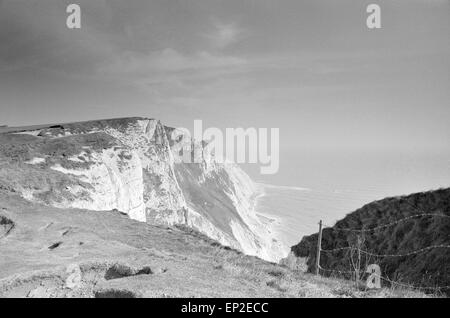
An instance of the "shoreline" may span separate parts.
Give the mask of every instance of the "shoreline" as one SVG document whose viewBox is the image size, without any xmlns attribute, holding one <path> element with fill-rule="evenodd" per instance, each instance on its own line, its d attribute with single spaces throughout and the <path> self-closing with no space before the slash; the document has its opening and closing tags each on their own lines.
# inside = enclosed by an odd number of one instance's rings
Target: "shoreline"
<svg viewBox="0 0 450 318">
<path fill-rule="evenodd" d="M 285 220 L 279 216 L 270 214 L 265 212 L 261 212 L 258 208 L 258 204 L 261 199 L 267 195 L 265 188 L 271 187 L 269 185 L 255 182 L 256 193 L 253 199 L 253 204 L 252 209 L 256 216 L 260 221 L 267 229 L 271 234 L 272 238 L 276 240 L 285 250 L 286 258 L 290 251 L 290 246 L 283 239 L 283 233 L 277 228 L 281 228 L 285 225 Z"/>
<path fill-rule="evenodd" d="M 252 205 L 252 209 L 257 216 L 259 218 L 264 220 L 260 220 L 266 225 L 268 221 L 269 225 L 271 225 L 276 222 L 280 222 L 278 223 L 281 224 L 281 217 L 269 214 L 265 212 L 258 211 L 257 206 L 258 208 L 258 201 L 264 197 L 267 196 L 267 191 L 266 193 L 265 188 L 269 186 L 268 185 L 261 183 L 255 183 L 256 193 L 253 199 Z M 270 228 L 271 232 L 273 232 L 273 228 Z"/>
</svg>

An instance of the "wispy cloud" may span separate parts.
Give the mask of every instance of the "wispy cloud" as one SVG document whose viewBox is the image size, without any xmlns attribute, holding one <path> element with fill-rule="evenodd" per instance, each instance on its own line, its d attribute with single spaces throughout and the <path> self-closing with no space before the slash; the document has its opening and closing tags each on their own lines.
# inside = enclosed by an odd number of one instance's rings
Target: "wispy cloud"
<svg viewBox="0 0 450 318">
<path fill-rule="evenodd" d="M 251 66 L 246 59 L 229 55 L 215 54 L 205 51 L 187 54 L 171 48 L 168 48 L 163 50 L 150 52 L 145 54 L 131 51 L 126 52 L 115 57 L 113 60 L 105 61 L 104 65 L 98 68 L 97 75 L 100 78 L 113 78 L 122 82 L 127 82 L 145 91 L 155 93 L 159 96 L 176 96 L 186 94 L 190 95 L 194 89 L 198 89 L 198 85 L 207 83 L 211 84 L 221 78 L 236 75 L 246 71 Z"/>
<path fill-rule="evenodd" d="M 149 74 L 156 72 L 170 72 L 172 73 L 188 71 L 199 71 L 207 69 L 216 69 L 240 66 L 245 65 L 245 60 L 237 57 L 230 56 L 214 55 L 208 52 L 204 51 L 189 55 L 180 53 L 179 51 L 169 48 L 159 51 L 155 51 L 148 54 L 144 54 L 133 52 L 127 52 L 118 57 L 110 64 L 106 66 L 103 70 L 108 72 L 122 74 L 140 73 Z"/>
<path fill-rule="evenodd" d="M 223 49 L 239 41 L 242 37 L 243 31 L 236 22 L 224 23 L 214 20 L 212 29 L 210 33 L 205 36 L 210 40 L 213 47 Z"/>
</svg>

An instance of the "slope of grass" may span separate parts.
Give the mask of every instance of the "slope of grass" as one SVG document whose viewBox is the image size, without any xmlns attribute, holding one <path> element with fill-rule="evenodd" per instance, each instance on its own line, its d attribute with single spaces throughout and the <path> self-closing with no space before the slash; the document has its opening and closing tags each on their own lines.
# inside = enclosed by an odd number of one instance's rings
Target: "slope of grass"
<svg viewBox="0 0 450 318">
<path fill-rule="evenodd" d="M 379 255 L 402 255 L 431 246 L 442 245 L 450 246 L 450 189 L 443 189 L 435 191 L 420 193 L 402 197 L 389 198 L 371 203 L 348 215 L 330 228 L 324 228 L 322 235 L 322 249 L 327 250 L 349 247 L 357 247 L 358 237 L 361 243 L 360 249 Z M 450 248 L 431 248 L 419 253 L 401 257 L 379 257 L 362 254 L 361 259 L 363 264 L 375 263 L 381 266 L 382 275 L 396 282 L 431 288 L 438 286 L 450 286 Z M 353 253 L 348 248 L 338 251 L 321 253 L 321 268 L 343 271 L 352 270 L 351 257 L 355 258 L 356 249 Z M 316 248 L 318 233 L 304 237 L 292 250 L 297 257 L 308 257 L 308 271 L 314 271 L 316 256 Z M 345 231 L 338 229 L 370 229 L 394 222 L 398 220 L 419 214 L 437 214 L 443 216 L 433 216 L 415 217 L 372 231 L 363 232 Z M 323 275 L 330 275 L 330 272 L 323 272 Z M 449 289 L 439 290 L 448 293 Z M 349 278 L 350 274 L 342 276 Z"/>
<path fill-rule="evenodd" d="M 406 297 L 425 297 L 420 293 L 401 294 L 387 289 L 374 292 L 357 290 L 346 280 L 324 278 L 286 268 L 242 253 L 222 245 L 191 229 L 180 227 L 162 227 L 134 221 L 117 211 L 105 212 L 70 209 L 59 209 L 28 202 L 17 196 L 0 191 L 0 213 L 14 222 L 16 228 L 0 240 L 0 297 Z"/>
<path fill-rule="evenodd" d="M 90 133 L 86 134 L 58 138 L 47 138 L 39 137 L 23 134 L 0 134 L 0 161 L 14 162 L 14 163 L 27 161 L 37 157 L 49 158 L 49 162 L 53 160 L 59 161 L 63 161 L 69 157 L 77 155 L 84 151 L 88 156 L 93 151 L 99 151 L 116 146 L 121 146 L 120 142 L 114 138 L 104 133 Z"/>
</svg>

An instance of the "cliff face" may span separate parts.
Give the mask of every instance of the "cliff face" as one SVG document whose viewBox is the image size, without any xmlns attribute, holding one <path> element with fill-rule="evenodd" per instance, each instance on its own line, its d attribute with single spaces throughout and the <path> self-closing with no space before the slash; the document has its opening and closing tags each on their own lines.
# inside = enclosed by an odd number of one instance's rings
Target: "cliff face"
<svg viewBox="0 0 450 318">
<path fill-rule="evenodd" d="M 253 210 L 255 189 L 249 177 L 236 165 L 211 162 L 191 163 L 175 163 L 172 152 L 171 129 L 163 126 L 157 119 L 130 118 L 58 125 L 37 130 L 3 134 L 0 155 L 1 172 L 0 187 L 18 192 L 28 200 L 63 208 L 80 208 L 94 210 L 109 210 L 116 209 L 127 214 L 133 219 L 144 222 L 169 225 L 182 224 L 194 228 L 221 243 L 268 260 L 279 260 L 281 249 L 269 231 L 259 220 Z"/>
</svg>

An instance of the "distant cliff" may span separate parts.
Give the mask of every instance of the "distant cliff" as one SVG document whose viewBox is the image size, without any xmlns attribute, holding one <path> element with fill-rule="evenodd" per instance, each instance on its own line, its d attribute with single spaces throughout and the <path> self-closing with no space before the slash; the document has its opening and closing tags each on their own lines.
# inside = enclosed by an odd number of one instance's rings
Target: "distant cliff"
<svg viewBox="0 0 450 318">
<path fill-rule="evenodd" d="M 252 180 L 235 164 L 219 164 L 214 162 L 188 163 L 175 163 L 171 149 L 171 128 L 165 127 L 159 120 L 142 118 L 127 118 L 45 126 L 32 130 L 16 130 L 0 136 L 0 189 L 19 193 L 28 200 L 61 208 L 78 208 L 94 210 L 118 210 L 128 214 L 133 219 L 144 222 L 169 225 L 180 224 L 191 227 L 224 244 L 265 259 L 275 261 L 281 258 L 282 249 L 270 232 L 259 220 L 253 210 L 255 190 Z"/>
<path fill-rule="evenodd" d="M 393 255 L 380 257 L 363 254 L 362 261 L 380 265 L 383 276 L 397 282 L 432 288 L 436 286 L 450 286 L 450 248 L 428 248 L 435 246 L 450 246 L 450 189 L 442 189 L 435 191 L 413 194 L 408 196 L 388 198 L 368 204 L 345 217 L 330 228 L 324 228 L 322 236 L 322 250 L 344 249 L 331 252 L 322 252 L 320 261 L 321 267 L 335 272 L 322 271 L 325 276 L 336 275 L 337 271 L 351 271 L 349 246 L 357 247 L 356 241 L 360 238 L 360 249 L 378 255 Z M 296 257 L 307 257 L 308 272 L 314 270 L 316 248 L 318 233 L 303 237 L 300 243 L 292 247 L 292 252 Z M 422 214 L 434 214 L 429 216 L 414 217 Z M 365 229 L 365 232 L 349 231 Z M 408 254 L 415 251 L 419 252 L 404 256 L 397 256 Z M 448 293 L 450 289 L 442 290 Z"/>
</svg>

